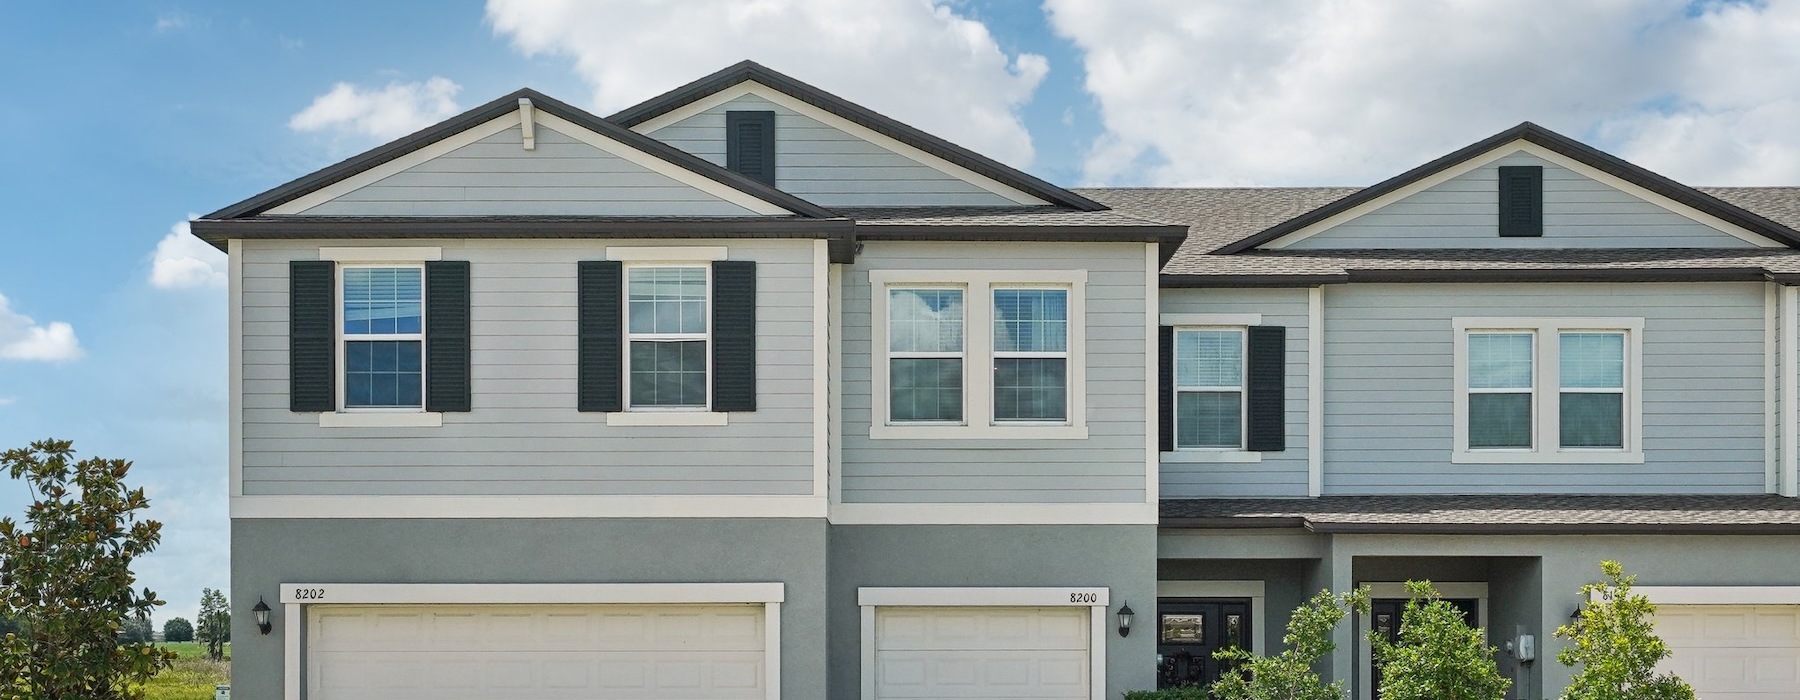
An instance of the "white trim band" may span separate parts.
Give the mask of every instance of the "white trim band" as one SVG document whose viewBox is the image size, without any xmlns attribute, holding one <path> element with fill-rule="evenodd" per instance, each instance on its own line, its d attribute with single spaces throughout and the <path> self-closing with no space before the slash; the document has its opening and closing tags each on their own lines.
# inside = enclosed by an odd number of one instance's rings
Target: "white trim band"
<svg viewBox="0 0 1800 700">
<path fill-rule="evenodd" d="M 827 510 L 825 497 L 810 495 L 647 495 L 635 496 L 615 495 L 431 496 L 313 495 L 279 496 L 250 495 L 230 498 L 230 517 L 247 519 L 266 518 L 606 518 L 824 518 Z"/>
<path fill-rule="evenodd" d="M 280 585 L 280 602 L 288 604 L 656 604 L 779 603 L 786 599 L 783 582 L 757 582 L 753 583 L 617 583 L 595 584 L 401 584 L 285 583 Z"/>
<path fill-rule="evenodd" d="M 1634 586 L 1633 592 L 1643 595 L 1656 605 L 1800 605 L 1800 586 Z"/>
</svg>

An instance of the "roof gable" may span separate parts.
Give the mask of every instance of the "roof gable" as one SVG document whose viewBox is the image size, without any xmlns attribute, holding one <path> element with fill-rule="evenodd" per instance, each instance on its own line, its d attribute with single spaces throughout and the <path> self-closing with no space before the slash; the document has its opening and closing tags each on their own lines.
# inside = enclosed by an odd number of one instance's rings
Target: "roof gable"
<svg viewBox="0 0 1800 700">
<path fill-rule="evenodd" d="M 868 142 L 917 163 L 1003 196 L 1013 204 L 1053 204 L 1085 211 L 1105 210 L 1105 206 L 964 148 L 877 113 L 750 61 L 745 61 L 610 116 L 609 121 L 643 133 L 655 132 L 749 94 L 800 116 Z M 971 204 L 966 201 L 951 204 Z"/>
<path fill-rule="evenodd" d="M 1800 247 L 1800 232 L 1563 136 L 1527 122 L 1377 184 L 1219 248 L 1216 253 L 1228 254 L 1257 249 L 1276 249 L 1294 246 L 1297 242 L 1417 194 L 1504 158 L 1521 152 L 1611 187 L 1692 221 L 1759 247 Z"/>
<path fill-rule="evenodd" d="M 546 212 L 469 205 L 467 188 L 456 184 L 434 189 L 428 184 L 454 178 L 423 177 L 433 169 L 425 163 L 453 154 L 471 157 L 483 149 L 509 142 L 528 172 L 536 161 L 551 169 L 554 156 L 522 150 L 522 112 L 532 112 L 534 129 L 549 149 L 592 156 L 574 169 L 607 172 L 663 189 L 665 195 L 704 205 L 683 212 L 678 206 L 662 213 L 699 216 L 794 215 L 812 218 L 834 218 L 829 210 L 744 177 L 709 162 L 623 128 L 530 89 L 520 90 L 420 131 L 205 216 L 206 220 L 303 213 L 351 215 L 409 214 L 428 215 L 558 214 L 575 215 L 645 215 L 646 211 L 607 211 L 604 207 Z M 391 205 L 320 207 L 340 197 L 365 202 L 386 202 L 379 193 L 355 194 L 377 183 L 403 190 L 410 209 L 398 212 L 399 200 Z M 464 205 L 432 207 L 433 202 L 465 201 Z M 522 109 L 521 100 L 530 100 L 531 110 Z M 622 202 L 625 195 L 612 195 L 613 200 Z"/>
</svg>

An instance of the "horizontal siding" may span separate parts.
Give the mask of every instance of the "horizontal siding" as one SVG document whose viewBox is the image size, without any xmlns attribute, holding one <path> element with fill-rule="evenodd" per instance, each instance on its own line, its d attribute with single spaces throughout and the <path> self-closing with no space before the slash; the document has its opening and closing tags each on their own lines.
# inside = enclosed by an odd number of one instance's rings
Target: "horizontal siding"
<svg viewBox="0 0 1800 700">
<path fill-rule="evenodd" d="M 1160 480 L 1161 498 L 1270 497 L 1302 497 L 1307 495 L 1307 428 L 1308 346 L 1309 338 L 1307 289 L 1168 289 L 1162 291 L 1160 298 L 1161 313 L 1261 314 L 1263 325 L 1286 326 L 1286 451 L 1262 453 L 1259 463 L 1162 462 Z"/>
<path fill-rule="evenodd" d="M 692 241 L 684 245 L 724 245 L 730 257 L 758 262 L 758 335 L 759 411 L 733 414 L 725 427 L 607 427 L 604 414 L 576 412 L 576 261 L 604 258 L 608 241 L 406 241 L 404 245 L 442 246 L 444 258 L 471 260 L 473 412 L 444 414 L 441 428 L 319 428 L 316 414 L 288 412 L 287 261 L 316 258 L 323 241 L 248 242 L 243 246 L 244 486 L 246 495 L 426 495 L 811 494 L 813 486 L 812 241 Z M 643 246 L 644 241 L 619 241 L 618 245 Z"/>
<path fill-rule="evenodd" d="M 307 215 L 378 215 L 399 216 L 464 215 L 737 216 L 754 215 L 751 211 L 538 124 L 534 151 L 523 150 L 521 129 L 516 126 L 457 149 L 306 210 Z"/>
<path fill-rule="evenodd" d="M 776 168 L 778 188 L 824 206 L 955 206 L 1012 205 L 1016 202 L 833 127 L 753 95 L 746 95 L 659 129 L 648 135 L 720 165 L 725 165 L 725 112 L 742 110 L 773 111 L 776 115 Z"/>
<path fill-rule="evenodd" d="M 1753 283 L 1710 284 L 1354 285 L 1332 288 L 1325 296 L 1325 489 L 1327 494 L 1686 493 L 1759 493 L 1764 487 L 1763 287 Z M 1556 464 L 1451 464 L 1454 389 L 1451 318 L 1482 316 L 1644 317 L 1642 402 L 1644 465 Z"/>
<path fill-rule="evenodd" d="M 1143 244 L 984 244 L 868 242 L 856 265 L 846 270 L 842 295 L 842 498 L 847 503 L 1068 502 L 1142 502 L 1145 497 L 1146 444 L 1145 401 L 1146 282 Z M 868 438 L 872 409 L 869 270 L 970 269 L 1086 269 L 1087 400 L 1089 437 L 1085 440 L 875 440 Z"/>
<path fill-rule="evenodd" d="M 1578 173 L 1527 154 L 1515 153 L 1290 245 L 1290 249 L 1395 248 L 1747 248 L 1751 244 Z M 1535 164 L 1544 168 L 1544 228 L 1542 237 L 1500 238 L 1497 225 L 1498 167 Z"/>
</svg>

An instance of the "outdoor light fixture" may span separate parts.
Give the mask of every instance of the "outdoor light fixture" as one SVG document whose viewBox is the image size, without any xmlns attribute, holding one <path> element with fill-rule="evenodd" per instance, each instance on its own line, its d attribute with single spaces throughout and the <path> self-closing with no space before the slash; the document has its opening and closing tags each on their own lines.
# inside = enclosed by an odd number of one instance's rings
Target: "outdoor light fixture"
<svg viewBox="0 0 1800 700">
<path fill-rule="evenodd" d="M 256 623 L 261 634 L 266 635 L 271 632 L 272 626 L 270 619 L 270 615 L 271 609 L 260 596 L 259 601 L 252 609 Z"/>
<path fill-rule="evenodd" d="M 1117 612 L 1118 630 L 1121 637 L 1128 637 L 1134 616 L 1134 612 L 1127 601 Z"/>
<path fill-rule="evenodd" d="M 1584 607 L 1583 605 L 1578 604 L 1571 613 L 1569 617 L 1571 626 L 1579 624 L 1582 618 Z"/>
</svg>

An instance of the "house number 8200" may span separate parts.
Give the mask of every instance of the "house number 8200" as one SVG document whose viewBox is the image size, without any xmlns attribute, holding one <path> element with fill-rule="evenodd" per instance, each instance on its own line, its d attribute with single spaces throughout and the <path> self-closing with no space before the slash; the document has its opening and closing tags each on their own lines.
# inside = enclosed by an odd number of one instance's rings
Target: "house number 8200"
<svg viewBox="0 0 1800 700">
<path fill-rule="evenodd" d="M 1098 602 L 1098 593 L 1070 593 L 1069 596 L 1070 603 L 1079 603 L 1092 604 Z"/>
<path fill-rule="evenodd" d="M 325 596 L 325 589 L 321 588 L 301 588 L 295 590 L 295 599 L 300 600 L 322 600 Z"/>
</svg>

